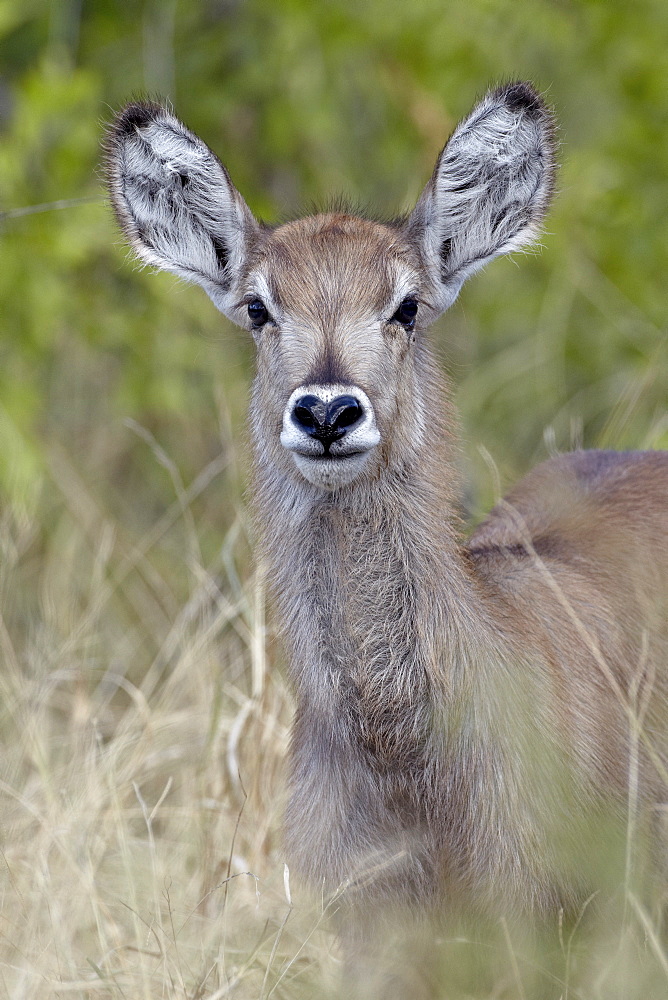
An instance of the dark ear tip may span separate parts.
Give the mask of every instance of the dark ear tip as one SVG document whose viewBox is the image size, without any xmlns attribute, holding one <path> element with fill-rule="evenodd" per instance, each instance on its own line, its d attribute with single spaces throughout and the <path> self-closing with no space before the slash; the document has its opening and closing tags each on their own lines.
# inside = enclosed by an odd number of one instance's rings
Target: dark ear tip
<svg viewBox="0 0 668 1000">
<path fill-rule="evenodd" d="M 494 96 L 503 101 L 510 110 L 516 113 L 522 112 L 534 120 L 545 118 L 548 114 L 546 106 L 538 91 L 530 83 L 523 81 L 517 81 L 499 87 L 494 92 Z"/>
<path fill-rule="evenodd" d="M 145 101 L 138 101 L 128 104 L 116 117 L 113 124 L 113 131 L 119 136 L 129 135 L 139 128 L 145 127 L 164 113 L 164 109 L 157 103 Z"/>
</svg>

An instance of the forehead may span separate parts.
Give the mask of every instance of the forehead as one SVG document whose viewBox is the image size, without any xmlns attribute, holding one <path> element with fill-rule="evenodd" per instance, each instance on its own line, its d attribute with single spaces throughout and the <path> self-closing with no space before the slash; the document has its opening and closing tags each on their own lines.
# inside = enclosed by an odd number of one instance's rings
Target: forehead
<svg viewBox="0 0 668 1000">
<path fill-rule="evenodd" d="M 328 213 L 308 217 L 279 227 L 266 237 L 258 265 L 276 302 L 297 309 L 321 314 L 334 306 L 358 303 L 360 308 L 384 308 L 396 295 L 397 283 L 406 284 L 418 282 L 416 254 L 398 228 L 385 224 L 373 222 L 342 213 Z"/>
</svg>

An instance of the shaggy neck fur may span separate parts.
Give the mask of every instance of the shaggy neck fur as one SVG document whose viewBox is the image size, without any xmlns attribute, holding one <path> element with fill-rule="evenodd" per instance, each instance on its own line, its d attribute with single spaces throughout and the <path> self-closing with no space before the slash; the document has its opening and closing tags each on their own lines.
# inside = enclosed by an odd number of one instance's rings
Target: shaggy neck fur
<svg viewBox="0 0 668 1000">
<path fill-rule="evenodd" d="M 448 841 L 454 867 L 465 865 L 453 853 L 471 819 L 464 815 L 477 808 L 476 786 L 484 783 L 477 753 L 470 753 L 472 689 L 482 683 L 472 665 L 485 657 L 491 664 L 502 657 L 491 641 L 484 604 L 460 541 L 460 525 L 455 506 L 459 482 L 452 431 L 453 415 L 433 362 L 425 352 L 421 378 L 433 412 L 441 416 L 427 423 L 422 443 L 409 465 L 391 454 L 378 479 L 329 493 L 277 473 L 275 459 L 263 450 L 264 429 L 255 428 L 257 460 L 256 501 L 270 579 L 289 654 L 297 702 L 292 744 L 292 800 L 287 816 L 287 838 L 291 859 L 301 873 L 334 886 L 362 868 L 387 868 L 388 857 L 405 859 L 384 878 L 389 888 L 401 877 L 404 892 L 422 899 L 435 885 L 433 866 L 441 844 Z"/>
<path fill-rule="evenodd" d="M 472 578 L 460 545 L 460 525 L 456 510 L 459 481 L 445 391 L 430 359 L 426 359 L 430 370 L 423 384 L 430 397 L 430 410 L 440 416 L 427 422 L 420 446 L 409 458 L 391 453 L 377 479 L 363 480 L 331 493 L 279 473 L 271 454 L 265 454 L 261 442 L 267 440 L 261 430 L 257 446 L 256 499 L 270 578 L 290 652 L 298 701 L 323 713 L 354 712 L 361 740 L 379 741 L 374 750 L 383 755 L 383 732 L 389 737 L 394 724 L 387 706 L 389 692 L 398 711 L 411 707 L 414 716 L 434 697 L 445 697 L 461 658 L 461 635 L 466 632 L 474 599 Z"/>
</svg>

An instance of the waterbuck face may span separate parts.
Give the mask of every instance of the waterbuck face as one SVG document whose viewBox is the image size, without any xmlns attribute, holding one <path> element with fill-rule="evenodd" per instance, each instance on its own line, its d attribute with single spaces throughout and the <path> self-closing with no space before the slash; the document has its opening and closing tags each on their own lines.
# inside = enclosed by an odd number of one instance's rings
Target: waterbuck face
<svg viewBox="0 0 668 1000">
<path fill-rule="evenodd" d="M 417 249 L 400 229 L 333 212 L 290 223 L 266 235 L 240 289 L 258 350 L 258 372 L 251 412 L 256 439 L 272 461 L 322 488 L 336 488 L 357 479 L 363 472 L 373 475 L 396 456 L 404 395 L 417 396 L 414 362 L 417 330 L 429 314 L 429 279 Z"/>
<path fill-rule="evenodd" d="M 513 84 L 488 94 L 452 134 L 414 211 L 401 224 L 380 224 L 341 213 L 316 215 L 272 229 L 258 224 L 217 157 L 167 110 L 152 104 L 130 104 L 115 121 L 108 142 L 108 170 L 112 202 L 126 235 L 141 260 L 202 285 L 220 310 L 255 336 L 259 367 L 251 407 L 251 420 L 260 458 L 321 489 L 337 489 L 406 462 L 420 449 L 428 404 L 419 374 L 423 328 L 452 303 L 465 279 L 494 257 L 518 249 L 534 239 L 549 200 L 553 175 L 552 121 L 542 101 L 528 84 Z"/>
</svg>

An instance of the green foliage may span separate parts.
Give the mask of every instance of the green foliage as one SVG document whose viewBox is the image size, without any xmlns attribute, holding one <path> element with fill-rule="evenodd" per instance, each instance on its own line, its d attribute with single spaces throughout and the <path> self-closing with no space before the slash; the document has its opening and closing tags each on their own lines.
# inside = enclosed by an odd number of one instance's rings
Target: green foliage
<svg viewBox="0 0 668 1000">
<path fill-rule="evenodd" d="M 579 442 L 623 447 L 667 445 L 664 278 L 668 262 L 663 226 L 668 154 L 665 138 L 668 10 L 660 0 L 589 2 L 540 0 L 530 5 L 480 0 L 444 6 L 439 0 L 308 3 L 219 0 L 49 4 L 6 1 L 0 21 L 0 97 L 4 111 L 0 147 L 3 266 L 0 270 L 2 333 L 0 384 L 4 446 L 0 473 L 5 486 L 28 481 L 42 463 L 45 443 L 55 436 L 85 464 L 95 461 L 96 423 L 118 424 L 126 414 L 148 424 L 170 448 L 187 434 L 176 427 L 186 413 L 199 446 L 177 454 L 191 475 L 216 446 L 207 431 L 219 386 L 237 421 L 250 368 L 250 347 L 217 316 L 200 292 L 140 273 L 126 260 L 100 189 L 100 142 L 104 120 L 132 93 L 147 92 L 170 98 L 181 116 L 219 152 L 255 211 L 272 221 L 341 194 L 389 216 L 412 205 L 450 128 L 487 84 L 508 77 L 529 77 L 547 92 L 560 121 L 562 173 L 541 256 L 499 262 L 470 284 L 437 333 L 458 385 L 470 444 L 483 443 L 503 468 L 516 473 L 543 454 L 546 430 L 560 450 Z M 24 215 L 20 209 L 70 199 L 92 200 Z M 481 465 L 474 477 L 479 491 L 487 477 Z"/>
</svg>

